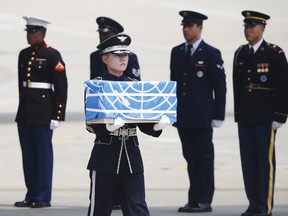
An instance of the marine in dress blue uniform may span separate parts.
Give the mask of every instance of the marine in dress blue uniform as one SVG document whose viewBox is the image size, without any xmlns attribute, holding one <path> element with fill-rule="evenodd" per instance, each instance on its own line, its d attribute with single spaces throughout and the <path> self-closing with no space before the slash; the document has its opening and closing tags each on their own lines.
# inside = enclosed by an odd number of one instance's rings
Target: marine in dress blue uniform
<svg viewBox="0 0 288 216">
<path fill-rule="evenodd" d="M 121 33 L 125 30 L 124 29 L 121 24 L 110 18 L 101 16 L 96 19 L 96 23 L 98 24 L 98 30 L 97 30 L 99 33 L 100 43 L 104 41 L 106 39 L 116 34 Z M 93 79 L 104 74 L 107 69 L 106 68 L 106 64 L 104 64 L 101 58 L 102 54 L 101 55 L 101 50 L 96 50 L 90 54 L 90 79 Z M 138 59 L 136 54 L 132 52 L 131 52 L 127 55 L 129 55 L 129 61 L 126 69 L 124 72 L 125 76 L 130 77 L 134 79 L 136 79 L 140 81 L 141 77 L 140 67 L 139 64 Z"/>
<path fill-rule="evenodd" d="M 66 76 L 65 65 L 59 52 L 55 49 L 47 45 L 44 40 L 47 26 L 50 22 L 41 18 L 31 17 L 23 17 L 27 23 L 26 27 L 28 44 L 32 45 L 24 49 L 19 53 L 18 71 L 19 104 L 16 119 L 22 153 L 23 166 L 25 181 L 27 192 L 24 201 L 13 204 L 18 207 L 30 207 L 37 208 L 50 206 L 52 186 L 53 162 L 53 152 L 52 141 L 53 129 L 59 126 L 60 121 L 64 121 L 67 96 L 67 80 Z"/>
<path fill-rule="evenodd" d="M 180 11 L 179 13 L 182 17 L 183 32 L 186 42 L 177 46 L 172 49 L 170 62 L 171 78 L 172 81 L 177 81 L 177 120 L 176 125 L 182 145 L 183 155 L 188 165 L 187 167 L 190 184 L 188 195 L 188 203 L 184 206 L 178 209 L 179 212 L 207 212 L 212 211 L 211 205 L 214 192 L 214 149 L 212 141 L 213 130 L 212 127 L 220 127 L 224 120 L 225 114 L 226 92 L 226 78 L 220 51 L 206 43 L 201 37 L 203 22 L 208 17 L 200 13 L 192 11 Z M 193 45 L 193 48 L 189 46 Z"/>
<path fill-rule="evenodd" d="M 87 130 L 92 133 L 96 133 L 96 138 L 94 142 L 94 146 L 87 167 L 90 171 L 90 177 L 91 181 L 90 190 L 90 204 L 87 216 L 110 216 L 115 199 L 115 193 L 119 193 L 121 208 L 124 216 L 146 216 L 150 215 L 145 200 L 144 172 L 142 159 L 137 136 L 136 127 L 138 127 L 142 132 L 155 137 L 159 137 L 162 131 L 155 128 L 155 124 L 151 123 L 140 123 L 134 124 L 130 123 L 110 129 L 113 125 L 108 128 L 109 124 L 93 124 L 87 125 Z M 132 42 L 129 36 L 121 34 L 122 35 L 114 35 L 97 46 L 101 51 L 102 55 L 127 55 L 129 51 L 127 46 Z M 110 73 L 107 69 L 98 79 L 117 81 L 133 81 L 125 76 L 123 71 L 118 75 Z"/>
<path fill-rule="evenodd" d="M 245 36 L 249 43 L 239 47 L 235 53 L 234 60 L 233 74 L 234 104 L 235 120 L 238 124 L 238 131 L 243 175 L 246 194 L 249 201 L 249 206 L 242 216 L 268 216 L 272 215 L 275 174 L 275 138 L 277 129 L 286 122 L 288 110 L 288 69 L 287 60 L 283 50 L 276 45 L 266 42 L 263 38 L 266 22 L 270 18 L 268 15 L 254 11 L 243 11 L 244 20 Z"/>
</svg>

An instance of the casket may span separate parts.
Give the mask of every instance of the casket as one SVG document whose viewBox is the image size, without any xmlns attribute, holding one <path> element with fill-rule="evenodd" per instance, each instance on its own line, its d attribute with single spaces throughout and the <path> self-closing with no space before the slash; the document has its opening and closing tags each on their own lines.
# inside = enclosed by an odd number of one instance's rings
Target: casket
<svg viewBox="0 0 288 216">
<path fill-rule="evenodd" d="M 177 105 L 176 92 L 176 82 L 172 81 L 110 81 L 93 79 L 84 82 L 85 91 L 85 113 L 86 123 L 112 123 L 116 117 L 120 117 L 127 123 L 159 122 L 163 115 L 168 116 L 171 122 L 176 122 L 176 109 Z"/>
</svg>

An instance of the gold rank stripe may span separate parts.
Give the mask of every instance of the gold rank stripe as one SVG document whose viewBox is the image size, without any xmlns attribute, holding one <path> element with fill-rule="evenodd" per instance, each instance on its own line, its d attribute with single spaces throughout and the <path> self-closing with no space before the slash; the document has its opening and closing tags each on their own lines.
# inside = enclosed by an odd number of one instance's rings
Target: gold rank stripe
<svg viewBox="0 0 288 216">
<path fill-rule="evenodd" d="M 274 183 L 274 174 L 273 157 L 274 152 L 275 136 L 274 130 L 271 126 L 270 146 L 269 151 L 269 163 L 270 167 L 269 180 L 269 186 L 267 202 L 268 210 L 268 214 L 270 214 L 272 210 L 272 206 Z"/>
<path fill-rule="evenodd" d="M 247 16 L 246 19 L 256 19 L 264 21 L 265 21 L 267 20 L 259 17 L 251 16 Z"/>
</svg>

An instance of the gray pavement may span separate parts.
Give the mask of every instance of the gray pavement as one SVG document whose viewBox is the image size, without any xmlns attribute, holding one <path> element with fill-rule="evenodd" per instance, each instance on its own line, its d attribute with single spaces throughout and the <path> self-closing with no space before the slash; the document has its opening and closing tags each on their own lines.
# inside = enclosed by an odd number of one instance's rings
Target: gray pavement
<svg viewBox="0 0 288 216">
<path fill-rule="evenodd" d="M 23 199 L 25 192 L 20 151 L 15 123 L 0 123 L 1 139 L 2 150 L 0 154 L 1 163 L 0 168 L 1 175 L 0 184 L 0 216 L 31 216 L 35 215 L 60 216 L 74 216 L 86 215 L 88 203 L 89 187 L 88 173 L 86 166 L 93 143 L 93 135 L 86 132 L 81 114 L 67 114 L 67 120 L 54 134 L 54 148 L 55 160 L 52 207 L 44 209 L 21 209 L 13 207 L 14 202 Z M 145 166 L 146 192 L 147 201 L 152 216 L 171 216 L 184 214 L 177 212 L 178 207 L 187 202 L 187 194 L 188 180 L 186 170 L 186 164 L 182 156 L 179 139 L 175 128 L 169 126 L 158 139 L 147 136 L 139 132 L 139 138 Z M 241 214 L 247 207 L 247 201 L 244 193 L 240 162 L 236 129 L 232 116 L 228 114 L 224 127 L 214 130 L 215 158 L 215 171 L 216 187 L 212 213 L 193 214 L 193 215 L 236 216 Z M 287 126 L 285 125 L 278 133 L 276 148 L 277 152 L 277 165 L 275 199 L 274 216 L 288 216 L 288 186 L 286 182 L 288 178 L 287 145 Z M 122 216 L 121 210 L 115 210 L 111 216 Z M 10 119 L 12 116 L 5 116 Z"/>
</svg>

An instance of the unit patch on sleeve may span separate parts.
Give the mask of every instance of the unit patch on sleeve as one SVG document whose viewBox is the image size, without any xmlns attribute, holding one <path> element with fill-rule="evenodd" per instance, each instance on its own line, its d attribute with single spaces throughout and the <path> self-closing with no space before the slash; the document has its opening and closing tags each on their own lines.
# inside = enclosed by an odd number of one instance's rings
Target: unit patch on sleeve
<svg viewBox="0 0 288 216">
<path fill-rule="evenodd" d="M 63 64 L 62 64 L 60 60 L 59 60 L 56 66 L 55 65 L 55 70 L 59 72 L 61 72 L 65 70 L 65 68 Z"/>
</svg>

